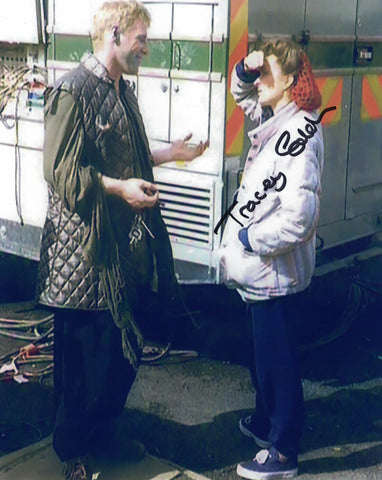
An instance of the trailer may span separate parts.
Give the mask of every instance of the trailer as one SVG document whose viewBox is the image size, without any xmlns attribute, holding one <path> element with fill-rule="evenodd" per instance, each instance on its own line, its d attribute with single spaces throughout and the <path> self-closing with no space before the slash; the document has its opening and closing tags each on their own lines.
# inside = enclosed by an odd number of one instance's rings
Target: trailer
<svg viewBox="0 0 382 480">
<path fill-rule="evenodd" d="M 219 223 L 232 202 L 233 193 L 238 187 L 248 145 L 246 133 L 251 127 L 229 92 L 230 75 L 235 63 L 253 49 L 259 39 L 271 37 L 292 38 L 303 46 L 311 61 L 323 101 L 322 110 L 329 109 L 322 120 L 325 146 L 322 205 L 318 233 L 318 247 L 321 251 L 375 234 L 382 229 L 382 36 L 379 23 L 380 11 L 379 0 L 288 0 L 143 0 L 152 16 L 149 38 L 149 53 L 137 76 L 127 77 L 135 89 L 152 149 L 193 133 L 192 142 L 209 139 L 210 147 L 201 157 L 190 163 L 174 162 L 154 169 L 155 180 L 159 188 L 162 213 L 171 239 L 178 278 L 182 283 L 219 283 L 218 251 L 222 230 Z M 47 192 L 42 170 L 44 88 L 76 65 L 91 46 L 89 32 L 92 13 L 101 0 L 4 0 L 0 18 L 0 57 L 1 63 L 0 108 L 0 251 L 38 261 L 40 240 L 47 204 Z"/>
</svg>

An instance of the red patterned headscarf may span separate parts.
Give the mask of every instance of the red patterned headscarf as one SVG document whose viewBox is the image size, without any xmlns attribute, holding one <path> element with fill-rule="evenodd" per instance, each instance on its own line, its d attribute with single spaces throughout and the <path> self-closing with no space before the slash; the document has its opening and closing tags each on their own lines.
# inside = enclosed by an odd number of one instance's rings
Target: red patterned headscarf
<svg viewBox="0 0 382 480">
<path fill-rule="evenodd" d="M 314 78 L 313 72 L 308 58 L 305 52 L 303 50 L 300 55 L 299 72 L 298 70 L 297 80 L 291 91 L 293 101 L 301 108 L 305 110 L 312 111 L 318 109 L 322 103 L 321 95 Z"/>
</svg>

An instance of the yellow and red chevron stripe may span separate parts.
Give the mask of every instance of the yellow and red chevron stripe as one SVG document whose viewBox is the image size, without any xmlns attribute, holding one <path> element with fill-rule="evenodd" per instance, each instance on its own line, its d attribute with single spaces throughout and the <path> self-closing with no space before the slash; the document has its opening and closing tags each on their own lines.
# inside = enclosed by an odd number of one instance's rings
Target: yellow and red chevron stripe
<svg viewBox="0 0 382 480">
<path fill-rule="evenodd" d="M 361 119 L 365 121 L 379 119 L 382 117 L 382 75 L 371 74 L 363 76 L 362 85 L 362 96 L 361 115 Z"/>
<path fill-rule="evenodd" d="M 322 124 L 327 125 L 333 125 L 337 123 L 341 120 L 342 112 L 342 101 L 343 81 L 343 77 L 337 77 L 327 76 L 325 77 L 316 77 L 315 80 L 318 87 L 320 91 L 322 98 L 322 105 L 320 109 L 321 111 L 325 108 L 335 106 L 337 110 L 334 110 L 325 114 L 322 120 Z"/>
<path fill-rule="evenodd" d="M 230 86 L 230 76 L 235 64 L 242 58 L 247 55 L 248 43 L 248 0 L 231 0 L 230 5 L 230 26 L 229 49 L 228 74 L 228 83 Z M 236 155 L 241 154 L 243 146 L 244 130 L 244 115 L 242 111 L 236 104 L 230 92 L 228 92 L 227 97 L 226 146 L 225 151 L 227 155 Z"/>
</svg>

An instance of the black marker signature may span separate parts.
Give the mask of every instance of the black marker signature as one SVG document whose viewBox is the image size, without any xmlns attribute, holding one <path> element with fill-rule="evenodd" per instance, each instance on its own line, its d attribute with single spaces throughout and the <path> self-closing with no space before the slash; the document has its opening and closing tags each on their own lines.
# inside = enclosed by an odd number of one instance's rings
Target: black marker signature
<svg viewBox="0 0 382 480">
<path fill-rule="evenodd" d="M 264 193 L 260 194 L 257 190 L 254 195 L 256 200 L 249 200 L 246 205 L 242 206 L 239 211 L 240 215 L 247 219 L 250 217 L 243 212 L 247 211 L 251 213 L 255 210 L 256 206 L 260 204 L 262 200 L 268 196 L 265 192 L 273 188 L 275 191 L 280 192 L 285 188 L 287 181 L 286 175 L 280 171 L 276 177 L 271 176 L 263 181 Z M 225 219 L 229 216 L 235 220 L 239 225 L 244 226 L 231 212 L 238 203 L 239 201 L 235 200 L 219 221 L 214 230 L 214 233 L 217 234 L 220 227 Z M 282 182 L 280 186 L 276 188 L 274 188 L 277 183 L 281 178 Z"/>
<path fill-rule="evenodd" d="M 288 131 L 284 131 L 280 136 L 276 144 L 275 149 L 276 153 L 281 156 L 291 155 L 292 156 L 297 156 L 303 152 L 309 139 L 311 139 L 317 131 L 316 125 L 320 123 L 324 115 L 330 111 L 334 110 L 337 108 L 334 106 L 324 109 L 321 113 L 316 121 L 305 116 L 304 118 L 307 123 L 305 126 L 305 133 L 302 129 L 297 129 L 297 132 L 302 136 L 294 140 L 290 145 L 289 143 L 291 135 Z M 283 151 L 280 150 L 280 145 L 281 147 Z"/>
<path fill-rule="evenodd" d="M 290 138 L 291 134 L 287 131 L 284 131 L 280 136 L 276 144 L 275 149 L 276 153 L 281 156 L 290 155 L 294 157 L 302 153 L 305 149 L 308 140 L 312 138 L 317 131 L 316 125 L 320 123 L 325 114 L 336 109 L 336 105 L 325 109 L 321 113 L 316 121 L 305 116 L 304 118 L 307 123 L 305 126 L 305 132 L 299 128 L 297 131 L 301 136 L 289 145 Z M 248 219 L 250 217 L 246 215 L 245 216 L 244 211 L 253 212 L 258 204 L 267 196 L 264 192 L 263 196 L 257 191 L 254 195 L 257 201 L 249 200 L 247 204 L 241 207 L 239 211 L 242 216 Z M 279 179 L 283 177 L 283 183 L 281 187 L 275 190 L 279 192 L 285 188 L 286 184 L 286 176 L 280 171 L 277 177 L 271 177 L 263 181 L 264 191 L 265 192 L 271 188 L 273 188 Z M 243 227 L 244 225 L 232 215 L 232 211 L 238 203 L 236 199 L 234 201 L 219 221 L 214 230 L 216 235 L 224 220 L 229 216 L 232 218 Z M 285 150 L 280 152 L 280 144 L 284 141 L 283 145 L 281 147 Z"/>
</svg>

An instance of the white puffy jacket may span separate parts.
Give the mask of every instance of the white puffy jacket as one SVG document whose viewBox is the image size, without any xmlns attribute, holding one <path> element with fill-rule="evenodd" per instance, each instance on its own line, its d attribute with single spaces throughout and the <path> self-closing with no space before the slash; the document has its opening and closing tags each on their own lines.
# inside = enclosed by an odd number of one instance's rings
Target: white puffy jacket
<svg viewBox="0 0 382 480">
<path fill-rule="evenodd" d="M 321 175 L 323 167 L 323 142 L 321 125 L 310 122 L 306 119 L 318 120 L 318 113 L 301 110 L 293 101 L 281 109 L 273 116 L 261 124 L 262 109 L 257 100 L 257 90 L 253 83 L 245 83 L 239 79 L 234 68 L 232 77 L 231 90 L 237 103 L 258 126 L 248 133 L 251 144 L 246 160 L 241 184 L 236 198 L 237 202 L 227 218 L 221 246 L 221 280 L 229 286 L 237 289 L 245 301 L 263 300 L 302 291 L 310 284 L 315 265 L 316 228 L 319 215 L 319 199 L 321 191 Z M 247 226 L 247 240 L 252 251 L 248 251 L 238 237 L 239 231 Z M 294 143 L 299 138 L 305 140 Z"/>
</svg>

